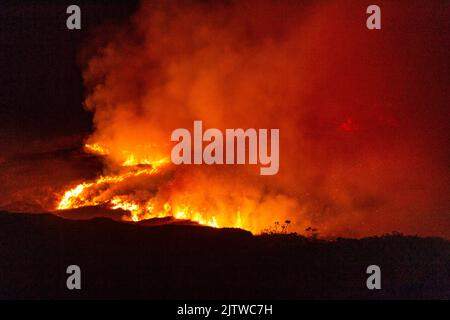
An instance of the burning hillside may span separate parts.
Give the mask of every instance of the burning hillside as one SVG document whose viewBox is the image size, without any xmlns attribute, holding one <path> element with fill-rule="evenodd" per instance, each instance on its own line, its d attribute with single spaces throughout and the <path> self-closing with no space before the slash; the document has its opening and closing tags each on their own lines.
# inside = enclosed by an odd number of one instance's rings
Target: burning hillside
<svg viewBox="0 0 450 320">
<path fill-rule="evenodd" d="M 98 177 L 70 186 L 61 195 L 57 208 L 62 209 L 99 205 L 129 211 L 123 219 L 135 221 L 156 217 L 188 219 L 210 226 L 238 227 L 257 232 L 289 219 L 291 231 L 303 232 L 309 225 L 317 228 L 321 234 L 359 236 L 396 230 L 409 232 L 443 234 L 440 221 L 448 203 L 448 184 L 445 152 L 435 148 L 445 137 L 439 134 L 446 125 L 439 113 L 430 112 L 429 105 L 445 104 L 446 98 L 427 91 L 417 91 L 423 77 L 443 75 L 439 57 L 435 66 L 428 66 L 425 51 L 416 55 L 408 49 L 412 40 L 391 30 L 389 34 L 369 33 L 360 17 L 365 9 L 354 5 L 316 3 L 276 2 L 221 2 L 144 2 L 129 23 L 106 34 L 101 32 L 83 52 L 85 64 L 84 82 L 88 92 L 84 107 L 93 113 L 95 129 L 87 140 L 85 150 L 102 158 L 106 167 Z M 280 128 L 280 171 L 275 176 L 260 176 L 253 165 L 174 165 L 170 162 L 171 132 L 177 128 L 189 127 L 195 119 L 201 119 L 206 126 L 216 128 Z M 384 5 L 383 23 L 388 29 L 394 22 L 400 29 L 410 27 L 408 16 L 395 14 L 405 11 L 399 5 Z M 437 36 L 424 26 L 413 43 Z M 431 25 L 437 19 L 423 11 L 422 17 Z M 418 78 L 406 74 L 412 68 L 423 75 Z M 418 223 L 426 213 L 429 224 Z M 403 99 L 398 98 L 399 92 L 409 92 Z M 410 14 L 418 10 L 412 5 Z"/>
<path fill-rule="evenodd" d="M 191 194 L 188 190 L 177 189 L 172 191 L 171 186 L 174 180 L 175 168 L 166 158 L 155 161 L 147 159 L 137 159 L 129 155 L 127 159 L 112 172 L 108 175 L 103 175 L 96 179 L 83 182 L 64 192 L 58 203 L 57 210 L 64 210 L 84 207 L 101 206 L 107 206 L 111 209 L 121 209 L 130 213 L 123 216 L 123 220 L 137 221 L 155 218 L 171 217 L 182 220 L 188 220 L 212 227 L 230 227 L 243 228 L 258 232 L 263 229 L 256 229 L 255 225 L 245 218 L 248 213 L 244 211 L 245 215 L 241 215 L 241 203 L 225 203 L 222 197 L 213 198 L 209 204 L 203 202 L 204 195 Z M 97 145 L 86 145 L 84 150 L 106 157 L 110 154 L 106 148 Z M 176 184 L 181 187 L 180 183 Z"/>
<path fill-rule="evenodd" d="M 84 145 L 83 153 L 67 152 L 72 162 L 64 162 L 62 153 L 48 161 L 25 160 L 2 155 L 0 159 L 0 177 L 3 182 L 0 210 L 38 212 L 98 206 L 124 213 L 122 220 L 133 221 L 162 217 L 189 220 L 213 227 L 238 227 L 257 233 L 290 221 L 288 231 L 318 230 L 320 235 L 358 237 L 394 231 L 450 237 L 450 211 L 449 144 L 448 35 L 437 30 L 449 30 L 448 6 L 422 1 L 406 4 L 381 1 L 383 26 L 381 30 L 368 30 L 366 26 L 366 5 L 353 2 L 291 1 L 255 1 L 143 1 L 138 10 L 125 23 L 107 24 L 83 37 L 84 45 L 78 47 L 83 79 L 84 107 L 92 117 L 92 126 L 77 147 Z M 259 166 L 248 164 L 221 164 L 175 165 L 171 160 L 171 133 L 178 128 L 190 128 L 195 120 L 201 120 L 205 128 L 217 128 L 221 133 L 230 128 L 279 129 L 279 163 L 273 175 L 261 176 Z M 27 136 L 22 144 L 2 143 L 9 148 L 30 146 Z M 67 120 L 65 101 L 56 104 Z M 54 89 L 50 95 L 71 90 L 71 84 L 64 89 Z M 29 85 L 24 91 L 40 92 Z"/>
<path fill-rule="evenodd" d="M 129 216 L 125 215 L 123 219 L 137 222 L 144 219 L 159 218 L 171 216 L 177 219 L 190 220 L 200 224 L 214 227 L 218 227 L 217 220 L 213 214 L 208 218 L 208 212 L 201 212 L 187 204 L 181 204 L 171 205 L 170 200 L 156 195 L 149 186 L 153 185 L 157 190 L 158 185 L 161 181 L 169 172 L 167 159 L 163 159 L 156 161 L 145 159 L 136 160 L 131 154 L 122 164 L 120 172 L 106 176 L 101 176 L 95 180 L 81 183 L 71 189 L 66 191 L 59 202 L 57 209 L 64 210 L 90 206 L 105 205 L 109 205 L 111 209 L 121 209 L 129 212 Z M 97 145 L 86 145 L 85 147 L 88 152 L 93 152 L 105 156 L 109 154 L 107 150 Z M 240 227 L 239 221 L 236 221 L 236 227 Z"/>
</svg>

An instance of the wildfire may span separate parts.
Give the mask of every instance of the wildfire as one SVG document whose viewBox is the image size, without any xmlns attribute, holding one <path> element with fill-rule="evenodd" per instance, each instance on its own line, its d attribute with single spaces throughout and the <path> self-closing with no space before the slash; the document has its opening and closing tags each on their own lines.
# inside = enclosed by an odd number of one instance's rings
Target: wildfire
<svg viewBox="0 0 450 320">
<path fill-rule="evenodd" d="M 85 181 L 66 191 L 61 197 L 57 206 L 57 210 L 63 210 L 72 209 L 89 206 L 95 206 L 104 205 L 114 210 L 119 209 L 129 212 L 129 215 L 123 216 L 123 220 L 137 222 L 143 220 L 154 218 L 171 217 L 181 220 L 190 220 L 204 226 L 219 227 L 219 223 L 214 215 L 206 214 L 188 205 L 174 204 L 166 202 L 162 205 L 158 205 L 158 199 L 151 197 L 145 201 L 137 201 L 133 199 L 128 195 L 114 195 L 108 190 L 113 190 L 118 184 L 128 182 L 132 179 L 138 177 L 149 177 L 156 176 L 164 168 L 168 165 L 169 160 L 165 158 L 154 161 L 147 159 L 139 159 L 131 153 L 121 165 L 125 172 L 113 175 L 107 175 L 101 176 L 93 181 Z M 108 155 L 107 149 L 97 144 L 87 144 L 84 149 L 88 152 L 100 155 Z M 236 227 L 240 225 L 240 216 L 238 221 L 236 221 Z"/>
<path fill-rule="evenodd" d="M 109 201 L 98 199 L 92 196 L 91 189 L 108 186 L 106 185 L 118 183 L 130 178 L 145 175 L 153 175 L 157 173 L 162 165 L 166 164 L 168 160 L 159 160 L 156 164 L 151 166 L 151 168 L 147 168 L 132 170 L 121 174 L 105 176 L 101 176 L 92 182 L 83 182 L 65 192 L 58 204 L 57 209 L 60 210 L 77 208 L 85 206 L 93 206 L 102 204 Z M 110 201 L 115 207 L 118 203 L 118 198 L 115 198 Z"/>
</svg>

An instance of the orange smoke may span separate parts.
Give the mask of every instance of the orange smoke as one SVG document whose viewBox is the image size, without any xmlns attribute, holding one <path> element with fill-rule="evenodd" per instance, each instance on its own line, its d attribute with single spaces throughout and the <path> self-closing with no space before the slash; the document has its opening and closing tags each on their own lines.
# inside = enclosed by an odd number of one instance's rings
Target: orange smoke
<svg viewBox="0 0 450 320">
<path fill-rule="evenodd" d="M 446 161 L 445 136 L 439 135 L 447 124 L 429 104 L 442 108 L 448 100 L 444 81 L 435 81 L 432 89 L 422 86 L 423 78 L 445 79 L 446 56 L 426 49 L 429 41 L 441 41 L 442 35 L 431 31 L 434 24 L 444 23 L 446 14 L 436 17 L 435 12 L 445 8 L 423 11 L 423 3 L 379 3 L 383 13 L 383 30 L 367 31 L 364 4 L 344 2 L 255 1 L 187 2 L 161 1 L 156 3 L 144 2 L 136 15 L 118 31 L 97 36 L 95 50 L 83 52 L 86 62 L 84 79 L 88 92 L 85 105 L 94 115 L 95 130 L 87 141 L 86 151 L 104 156 L 106 167 L 103 177 L 77 185 L 62 196 L 59 209 L 101 204 L 130 211 L 126 219 L 135 220 L 169 215 L 219 227 L 236 226 L 257 232 L 289 219 L 292 231 L 303 232 L 309 225 L 317 228 L 322 235 L 362 236 L 395 230 L 412 233 L 448 235 L 449 224 L 442 219 L 450 207 L 446 193 L 449 189 Z M 190 128 L 197 118 L 210 128 L 280 128 L 280 171 L 275 177 L 260 176 L 255 166 L 174 166 L 168 163 L 171 148 L 170 133 L 177 128 Z M 416 30 L 414 35 L 405 31 Z"/>
</svg>

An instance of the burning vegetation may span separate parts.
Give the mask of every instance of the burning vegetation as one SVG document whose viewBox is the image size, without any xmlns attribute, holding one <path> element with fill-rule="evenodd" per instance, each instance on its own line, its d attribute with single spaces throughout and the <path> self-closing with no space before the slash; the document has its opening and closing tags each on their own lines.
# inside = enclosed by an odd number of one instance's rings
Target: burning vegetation
<svg viewBox="0 0 450 320">
<path fill-rule="evenodd" d="M 137 222 L 143 220 L 154 218 L 172 217 L 181 220 L 187 220 L 211 227 L 231 227 L 251 229 L 251 225 L 243 225 L 240 210 L 233 212 L 215 212 L 208 207 L 200 207 L 188 201 L 196 198 L 188 194 L 185 202 L 177 200 L 173 201 L 170 197 L 152 190 L 152 184 L 156 189 L 160 188 L 161 181 L 166 180 L 175 167 L 170 164 L 168 159 L 162 159 L 154 161 L 147 159 L 137 159 L 132 155 L 128 155 L 124 162 L 120 166 L 120 170 L 108 175 L 103 175 L 92 181 L 85 181 L 66 191 L 62 195 L 57 206 L 57 210 L 64 210 L 95 206 L 106 206 L 111 209 L 121 209 L 130 213 L 123 216 L 123 220 Z M 109 153 L 107 149 L 95 144 L 85 144 L 86 152 L 94 153 L 103 157 L 107 157 Z"/>
<path fill-rule="evenodd" d="M 101 176 L 93 181 L 82 182 L 64 193 L 57 207 L 57 210 L 63 210 L 91 206 L 106 205 L 113 209 L 121 209 L 130 213 L 122 219 L 136 222 L 144 219 L 159 218 L 171 216 L 177 219 L 191 220 L 200 224 L 214 227 L 218 227 L 217 221 L 214 215 L 210 215 L 206 212 L 201 212 L 191 207 L 187 204 L 177 204 L 174 206 L 170 202 L 150 196 L 142 198 L 134 197 L 128 194 L 123 194 L 124 191 L 123 186 L 133 184 L 133 180 L 138 181 L 141 183 L 147 179 L 151 180 L 158 175 L 164 175 L 164 171 L 169 164 L 167 159 L 162 159 L 155 161 L 144 159 L 137 160 L 133 155 L 129 155 L 126 160 L 122 163 L 122 172 L 105 176 Z M 109 152 L 104 148 L 98 145 L 85 144 L 86 151 L 98 154 L 103 156 L 107 156 Z M 235 227 L 240 227 L 238 220 Z M 136 187 L 133 191 L 137 191 Z"/>
</svg>

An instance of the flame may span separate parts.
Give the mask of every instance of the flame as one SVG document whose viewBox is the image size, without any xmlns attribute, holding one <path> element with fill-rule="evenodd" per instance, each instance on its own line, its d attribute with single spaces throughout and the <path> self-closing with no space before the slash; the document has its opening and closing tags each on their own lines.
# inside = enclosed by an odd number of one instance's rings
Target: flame
<svg viewBox="0 0 450 320">
<path fill-rule="evenodd" d="M 153 161 L 150 160 L 145 158 L 143 159 L 139 159 L 133 154 L 129 154 L 121 165 L 127 167 L 131 166 L 144 165 L 150 165 L 154 168 L 157 168 L 162 166 L 168 163 L 170 159 L 164 158 L 159 160 Z"/>
<path fill-rule="evenodd" d="M 168 162 L 167 160 L 160 160 L 148 170 L 148 168 L 133 170 L 126 172 L 122 174 L 105 176 L 101 176 L 93 182 L 83 182 L 65 192 L 58 204 L 57 210 L 61 210 L 77 208 L 87 206 L 94 206 L 107 202 L 109 201 L 101 201 L 95 198 L 91 199 L 87 196 L 91 189 L 121 182 L 129 178 L 144 175 L 153 175 L 158 172 L 162 165 Z M 117 198 L 113 198 L 110 202 L 114 205 L 118 205 Z M 114 199 L 115 203 L 112 202 Z"/>
<path fill-rule="evenodd" d="M 164 158 L 154 161 L 147 159 L 141 159 L 130 153 L 122 164 L 122 168 L 126 170 L 124 173 L 101 176 L 93 181 L 84 181 L 64 192 L 60 199 L 56 209 L 61 210 L 73 209 L 82 207 L 104 205 L 114 210 L 121 209 L 130 213 L 121 218 L 126 221 L 136 222 L 153 218 L 172 217 L 179 220 L 189 220 L 202 225 L 218 228 L 220 226 L 215 215 L 208 214 L 185 204 L 174 204 L 166 202 L 158 209 L 157 199 L 151 198 L 145 202 L 132 200 L 129 195 L 116 195 L 109 198 L 104 196 L 99 190 L 113 189 L 115 185 L 136 177 L 143 176 L 151 177 L 157 175 L 162 169 L 168 165 L 169 160 Z M 107 153 L 107 149 L 96 144 L 88 144 L 84 146 L 87 152 L 99 154 L 103 155 Z M 146 165 L 147 167 L 141 169 L 139 165 Z M 235 226 L 240 228 L 240 222 Z"/>
<path fill-rule="evenodd" d="M 107 155 L 110 153 L 109 150 L 102 146 L 98 144 L 85 144 L 84 147 L 85 151 L 89 153 L 100 155 Z"/>
<path fill-rule="evenodd" d="M 84 182 L 65 192 L 64 195 L 60 201 L 57 208 L 59 210 L 74 208 L 77 208 L 81 205 L 77 205 L 78 202 L 84 202 L 85 199 L 84 199 L 82 195 L 86 188 L 92 187 L 93 183 L 88 183 Z"/>
</svg>

